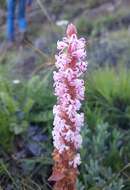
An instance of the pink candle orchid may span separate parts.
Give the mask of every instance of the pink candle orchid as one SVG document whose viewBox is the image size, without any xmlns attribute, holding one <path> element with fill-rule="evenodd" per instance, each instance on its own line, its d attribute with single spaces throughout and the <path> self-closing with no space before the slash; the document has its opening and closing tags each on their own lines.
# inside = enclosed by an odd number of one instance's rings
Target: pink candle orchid
<svg viewBox="0 0 130 190">
<path fill-rule="evenodd" d="M 55 148 L 53 154 L 54 163 L 53 172 L 49 180 L 55 182 L 54 186 L 54 190 L 76 190 L 76 183 L 78 172 L 78 166 L 81 164 L 80 155 L 78 152 L 82 144 L 82 138 L 80 134 L 80 130 L 84 123 L 84 114 L 79 112 L 81 105 L 81 101 L 84 100 L 84 93 L 85 89 L 84 84 L 84 80 L 78 78 L 87 70 L 87 64 L 85 61 L 86 56 L 85 45 L 85 38 L 79 38 L 78 40 L 76 27 L 72 24 L 69 24 L 67 28 L 66 35 L 62 41 L 57 41 L 57 49 L 59 50 L 59 54 L 55 56 L 56 60 L 55 64 L 58 71 L 54 71 L 54 80 L 55 94 L 57 97 L 57 105 L 55 105 L 53 110 L 54 116 L 54 128 L 52 133 L 54 146 Z"/>
</svg>

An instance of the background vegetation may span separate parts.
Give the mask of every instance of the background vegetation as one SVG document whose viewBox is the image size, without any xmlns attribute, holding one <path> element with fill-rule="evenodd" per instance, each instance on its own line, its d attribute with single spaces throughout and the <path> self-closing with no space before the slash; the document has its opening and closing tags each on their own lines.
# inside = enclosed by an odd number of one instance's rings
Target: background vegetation
<svg viewBox="0 0 130 190">
<path fill-rule="evenodd" d="M 56 51 L 56 41 L 64 35 L 66 25 L 64 24 L 68 21 L 74 22 L 78 26 L 79 36 L 83 36 L 87 38 L 88 72 L 83 77 L 85 81 L 86 89 L 85 100 L 83 103 L 82 110 L 85 114 L 85 124 L 82 129 L 83 143 L 81 151 L 82 163 L 79 169 L 80 173 L 77 183 L 77 190 L 130 190 L 130 90 L 130 52 L 130 15 L 129 11 L 130 5 L 129 0 L 118 1 L 104 0 L 83 0 L 82 2 L 78 0 L 64 1 L 57 0 L 53 1 L 49 1 L 43 0 L 34 2 L 31 13 L 28 13 L 27 18 L 30 22 L 28 29 L 28 36 L 29 40 L 22 46 L 17 43 L 19 34 L 16 34 L 16 43 L 11 50 L 6 50 L 5 31 L 5 1 L 0 0 L 0 11 L 4 12 L 0 28 L 0 128 L 0 190 L 52 190 L 52 185 L 47 180 L 51 172 L 52 164 L 51 154 L 53 149 L 51 132 L 53 125 L 53 119 L 52 108 L 56 101 L 56 97 L 53 94 L 53 84 L 52 75 L 54 68 L 54 55 Z"/>
</svg>

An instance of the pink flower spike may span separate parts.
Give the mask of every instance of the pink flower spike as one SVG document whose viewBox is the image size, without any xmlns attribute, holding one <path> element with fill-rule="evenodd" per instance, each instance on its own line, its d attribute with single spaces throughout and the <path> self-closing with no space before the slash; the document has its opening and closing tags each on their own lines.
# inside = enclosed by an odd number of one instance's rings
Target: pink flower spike
<svg viewBox="0 0 130 190">
<path fill-rule="evenodd" d="M 81 105 L 81 101 L 84 100 L 85 86 L 83 79 L 79 78 L 82 74 L 86 72 L 87 68 L 86 56 L 85 43 L 85 38 L 77 38 L 77 30 L 74 24 L 69 24 L 66 31 L 66 36 L 62 40 L 57 42 L 57 49 L 59 50 L 58 55 L 55 56 L 56 61 L 55 64 L 57 70 L 53 72 L 54 86 L 55 90 L 54 92 L 57 97 L 57 102 L 53 109 L 54 120 L 53 124 L 54 126 L 52 134 L 53 138 L 54 149 L 53 154 L 54 165 L 52 175 L 49 179 L 55 181 L 54 190 L 76 190 L 76 183 L 78 172 L 78 167 L 81 163 L 79 151 L 82 145 L 82 137 L 80 133 L 81 129 L 84 124 L 84 114 L 80 112 Z"/>
</svg>

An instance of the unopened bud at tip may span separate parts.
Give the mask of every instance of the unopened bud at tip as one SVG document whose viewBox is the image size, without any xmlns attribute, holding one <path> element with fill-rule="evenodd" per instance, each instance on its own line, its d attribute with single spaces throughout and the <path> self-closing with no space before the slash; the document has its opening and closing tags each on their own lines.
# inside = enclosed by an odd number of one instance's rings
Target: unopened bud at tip
<svg viewBox="0 0 130 190">
<path fill-rule="evenodd" d="M 67 28 L 66 33 L 67 37 L 71 37 L 73 34 L 77 34 L 77 30 L 74 24 L 70 23 Z"/>
</svg>

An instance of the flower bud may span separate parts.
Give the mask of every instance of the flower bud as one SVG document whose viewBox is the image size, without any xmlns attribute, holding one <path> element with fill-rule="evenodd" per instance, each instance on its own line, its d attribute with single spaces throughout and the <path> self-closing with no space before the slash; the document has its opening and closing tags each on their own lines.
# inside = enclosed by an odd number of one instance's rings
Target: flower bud
<svg viewBox="0 0 130 190">
<path fill-rule="evenodd" d="M 73 25 L 72 23 L 68 25 L 66 32 L 67 37 L 71 37 L 73 34 L 77 34 L 77 30 L 75 26 L 76 25 Z"/>
</svg>

